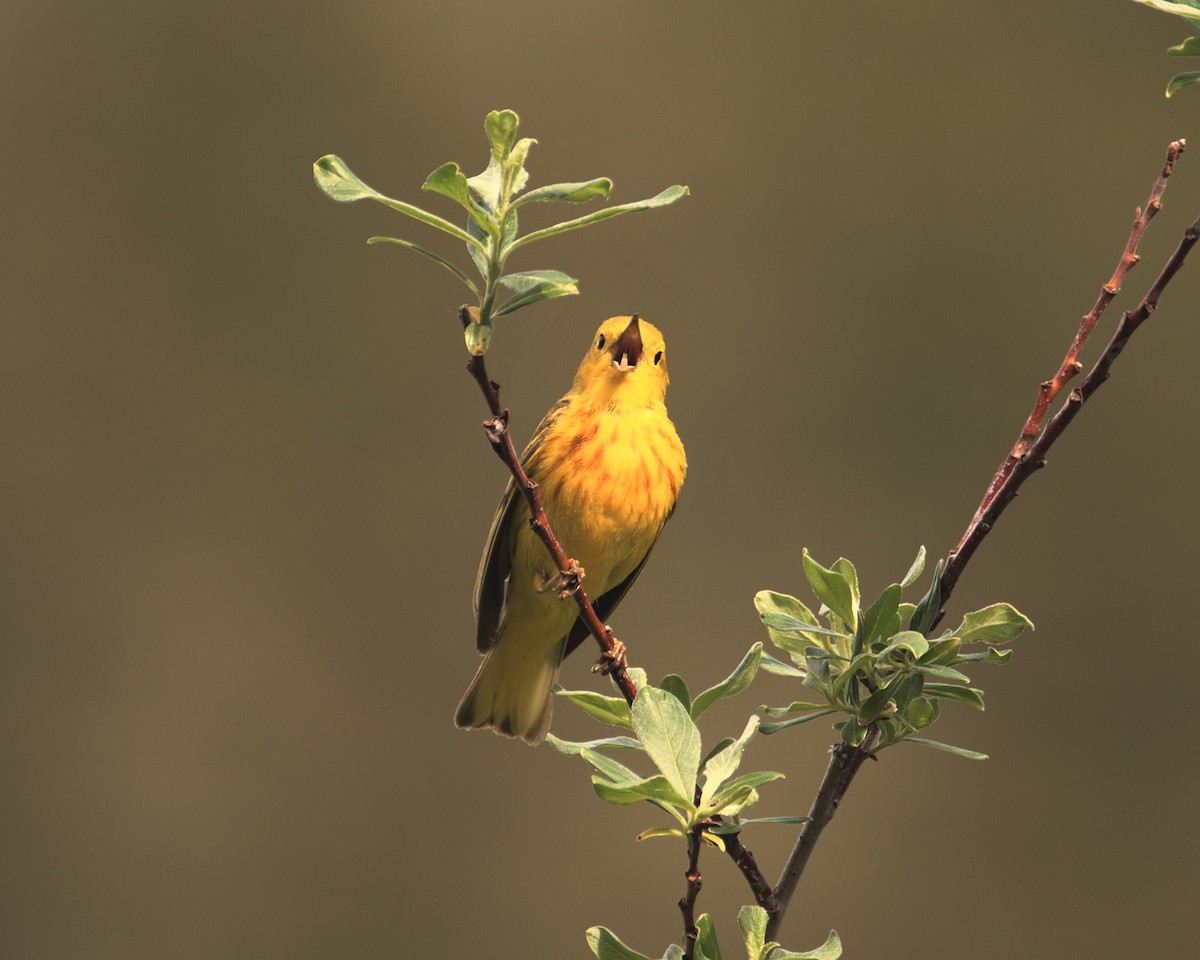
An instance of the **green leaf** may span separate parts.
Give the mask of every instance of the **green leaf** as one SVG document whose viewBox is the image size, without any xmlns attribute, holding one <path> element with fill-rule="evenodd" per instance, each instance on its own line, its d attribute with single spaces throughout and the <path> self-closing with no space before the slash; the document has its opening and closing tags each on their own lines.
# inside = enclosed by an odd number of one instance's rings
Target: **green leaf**
<svg viewBox="0 0 1200 960">
<path fill-rule="evenodd" d="M 794 597 L 763 589 L 755 595 L 754 602 L 760 618 L 767 627 L 770 638 L 775 645 L 792 653 L 802 653 L 805 646 L 810 643 L 825 646 L 822 637 L 846 638 L 845 634 L 830 630 L 820 624 L 817 618 L 803 602 Z"/>
<path fill-rule="evenodd" d="M 1134 0 L 1138 3 L 1159 11 L 1176 15 L 1186 20 L 1200 23 L 1200 9 L 1184 3 L 1170 2 L 1166 0 Z"/>
<path fill-rule="evenodd" d="M 588 945 L 598 960 L 650 960 L 650 959 L 626 946 L 607 928 L 600 926 L 596 926 L 586 930 L 586 937 Z"/>
<path fill-rule="evenodd" d="M 619 783 L 630 783 L 639 782 L 645 778 L 619 761 L 590 747 L 581 747 L 579 755 L 596 769 L 613 781 Z"/>
<path fill-rule="evenodd" d="M 622 736 L 597 739 L 584 742 L 576 742 L 563 740 L 557 737 L 552 733 L 548 733 L 546 739 L 549 744 L 561 753 L 571 756 L 579 756 L 584 749 L 595 750 L 602 747 L 611 747 L 629 749 L 641 749 L 641 743 L 633 738 Z"/>
<path fill-rule="evenodd" d="M 693 720 L 698 720 L 711 705 L 719 700 L 734 696 L 748 687 L 757 673 L 762 655 L 762 644 L 760 642 L 753 645 L 734 669 L 724 680 L 700 693 L 691 704 L 690 713 Z"/>
<path fill-rule="evenodd" d="M 611 725 L 632 729 L 633 725 L 629 706 L 622 697 L 607 696 L 591 691 L 569 691 L 556 687 L 555 693 L 568 699 L 591 717 Z"/>
<path fill-rule="evenodd" d="M 843 948 L 840 938 L 836 931 L 831 930 L 825 943 L 814 950 L 797 953 L 780 948 L 770 954 L 769 960 L 838 960 L 842 956 Z"/>
<path fill-rule="evenodd" d="M 648 686 L 640 690 L 635 698 L 632 713 L 633 727 L 643 745 L 643 749 L 685 801 L 690 802 L 696 786 L 700 757 L 701 741 L 699 732 L 687 711 L 675 696 L 668 692 Z"/>
<path fill-rule="evenodd" d="M 788 824 L 792 825 L 805 823 L 812 821 L 809 816 L 787 816 L 741 819 L 742 825 L 751 824 Z"/>
<path fill-rule="evenodd" d="M 907 737 L 899 742 L 923 745 L 969 759 L 976 760 L 987 760 L 988 756 L 982 753 L 932 740 L 914 737 Z"/>
<path fill-rule="evenodd" d="M 826 709 L 826 705 L 800 701 L 795 701 L 785 707 L 773 707 L 762 705 L 758 708 L 770 717 L 779 718 L 797 713 L 807 713 L 813 711 Z"/>
<path fill-rule="evenodd" d="M 920 576 L 925 568 L 926 554 L 925 546 L 921 545 L 917 555 L 905 576 L 901 581 L 900 586 L 905 589 L 912 585 Z"/>
<path fill-rule="evenodd" d="M 939 560 L 934 569 L 931 586 L 925 596 L 914 609 L 909 624 L 911 630 L 924 634 L 929 632 L 940 609 L 941 599 L 940 582 L 943 566 L 943 561 Z"/>
<path fill-rule="evenodd" d="M 730 781 L 721 787 L 701 809 L 700 816 L 707 816 L 717 814 L 736 814 L 744 807 L 754 802 L 757 787 L 784 777 L 782 773 L 770 771 L 756 771 L 751 773 L 744 774 Z"/>
<path fill-rule="evenodd" d="M 468 245 L 468 251 L 481 277 L 486 278 L 489 274 L 489 258 L 493 242 L 474 220 L 468 220 L 467 225 L 468 234 L 477 241 L 478 246 Z"/>
<path fill-rule="evenodd" d="M 964 643 L 983 643 L 994 644 L 1011 642 L 1026 629 L 1033 629 L 1032 622 L 1008 603 L 997 603 L 966 615 L 962 623 L 953 633 Z"/>
<path fill-rule="evenodd" d="M 700 916 L 696 921 L 697 933 L 697 939 L 696 943 L 697 953 L 707 960 L 721 960 L 721 955 L 713 923 L 711 917 L 706 913 Z"/>
<path fill-rule="evenodd" d="M 689 191 L 686 186 L 676 185 L 666 189 L 653 198 L 603 209 L 587 216 L 564 222 L 530 233 L 510 244 L 506 253 L 510 253 L 521 247 L 538 240 L 572 230 L 587 226 L 624 213 L 637 212 L 667 206 L 688 195 Z"/>
<path fill-rule="evenodd" d="M 801 678 L 807 676 L 805 671 L 791 664 L 786 663 L 764 653 L 760 663 L 760 669 L 774 675 Z"/>
<path fill-rule="evenodd" d="M 503 166 L 493 155 L 489 160 L 488 166 L 480 173 L 467 180 L 468 185 L 488 211 L 494 212 L 499 209 L 501 196 L 503 190 L 504 174 Z"/>
<path fill-rule="evenodd" d="M 836 708 L 829 708 L 823 709 L 789 720 L 776 723 L 761 723 L 758 731 L 764 735 L 771 735 L 784 729 L 802 724 L 818 718 L 839 712 Z"/>
<path fill-rule="evenodd" d="M 930 641 L 928 651 L 920 658 L 920 663 L 924 665 L 948 665 L 958 661 L 961 643 L 959 638 L 950 635 Z"/>
<path fill-rule="evenodd" d="M 741 931 L 749 960 L 759 960 L 763 953 L 764 943 L 768 919 L 767 911 L 759 906 L 747 905 L 741 908 L 738 914 L 738 924 Z"/>
<path fill-rule="evenodd" d="M 702 759 L 700 767 L 701 772 L 703 772 L 708 762 L 719 753 L 735 742 L 734 738 L 726 736 L 722 738 L 708 750 Z"/>
<path fill-rule="evenodd" d="M 804 570 L 814 594 L 840 619 L 853 631 L 857 625 L 857 595 L 858 589 L 856 573 L 851 581 L 850 573 L 844 569 L 838 569 L 838 563 L 831 569 L 823 567 L 812 558 L 805 548 L 802 553 L 802 559 Z M 851 564 L 850 571 L 854 571 Z"/>
<path fill-rule="evenodd" d="M 759 617 L 769 629 L 780 632 L 799 635 L 811 643 L 810 637 L 829 637 L 846 640 L 851 636 L 845 632 L 807 623 L 781 613 L 765 613 Z"/>
<path fill-rule="evenodd" d="M 507 196 L 511 197 L 523 190 L 528 180 L 528 173 L 525 166 L 529 150 L 537 141 L 532 138 L 524 138 L 514 145 L 505 166 Z"/>
<path fill-rule="evenodd" d="M 891 682 L 875 691 L 861 704 L 856 715 L 858 723 L 865 725 L 876 721 L 885 710 L 893 698 L 895 692 L 906 678 L 902 675 L 896 675 Z"/>
<path fill-rule="evenodd" d="M 414 243 L 398 238 L 376 236 L 368 239 L 367 244 L 386 243 L 395 244 L 414 251 L 441 265 L 451 272 L 473 292 L 477 298 L 481 295 L 477 286 L 460 268 L 438 255 Z"/>
<path fill-rule="evenodd" d="M 855 718 L 849 718 L 840 725 L 840 732 L 843 742 L 851 746 L 859 746 L 865 741 L 867 730 L 867 726 L 858 722 Z"/>
<path fill-rule="evenodd" d="M 1180 89 L 1186 86 L 1200 82 L 1200 71 L 1192 71 L 1178 74 L 1171 79 L 1168 84 L 1165 91 L 1165 96 L 1169 98 Z"/>
<path fill-rule="evenodd" d="M 695 807 L 680 795 L 672 783 L 661 774 L 651 777 L 628 782 L 614 783 L 599 776 L 592 776 L 593 790 L 601 800 L 617 805 L 629 805 L 644 800 L 655 800 L 667 805 L 691 811 Z"/>
<path fill-rule="evenodd" d="M 468 244 L 483 249 L 483 245 L 467 232 L 440 217 L 407 203 L 386 197 L 367 185 L 350 170 L 342 159 L 334 155 L 326 155 L 314 163 L 314 179 L 318 186 L 329 198 L 339 202 L 352 202 L 363 199 L 372 199 L 453 236 Z"/>
<path fill-rule="evenodd" d="M 913 728 L 920 729 L 929 725 L 937 719 L 940 710 L 937 702 L 923 696 L 914 696 L 910 702 L 904 718 Z"/>
<path fill-rule="evenodd" d="M 687 831 L 679 827 L 656 827 L 645 830 L 636 837 L 636 840 L 640 841 L 648 839 L 663 837 L 668 837 L 687 838 Z"/>
<path fill-rule="evenodd" d="M 499 163 L 507 159 L 513 147 L 520 119 L 514 111 L 506 109 L 497 111 L 491 111 L 485 119 L 485 129 L 492 148 L 492 155 Z"/>
<path fill-rule="evenodd" d="M 970 682 L 970 678 L 965 674 L 950 667 L 942 665 L 932 665 L 917 664 L 915 667 L 916 670 L 927 675 L 949 680 L 953 680 L 968 683 Z"/>
<path fill-rule="evenodd" d="M 976 688 L 966 687 L 954 684 L 948 684 L 926 683 L 924 687 L 924 693 L 931 697 L 962 702 L 972 706 L 981 711 L 985 709 L 983 691 Z"/>
<path fill-rule="evenodd" d="M 843 705 L 858 703 L 858 685 L 857 678 L 860 674 L 865 676 L 869 675 L 874 659 L 874 655 L 870 653 L 863 653 L 853 658 L 845 667 L 833 683 L 829 691 L 831 703 Z"/>
<path fill-rule="evenodd" d="M 719 835 L 739 834 L 745 826 L 752 824 L 781 824 L 794 825 L 810 822 L 811 818 L 806 816 L 782 816 L 780 817 L 750 818 L 735 817 L 726 819 L 719 826 L 708 828 L 708 832 Z"/>
<path fill-rule="evenodd" d="M 861 596 L 858 577 L 856 569 L 852 562 L 842 557 L 835 561 L 831 569 L 845 578 L 851 590 L 851 604 L 856 616 L 861 604 Z M 851 632 L 857 627 L 857 621 L 845 621 L 850 624 Z"/>
<path fill-rule="evenodd" d="M 889 658 L 889 654 L 899 650 L 907 650 L 912 656 L 914 660 L 924 655 L 929 649 L 929 642 L 922 634 L 912 630 L 901 632 L 890 638 L 888 644 L 875 658 L 876 665 L 883 665 Z"/>
<path fill-rule="evenodd" d="M 1168 49 L 1166 55 L 1177 57 L 1193 57 L 1200 56 L 1200 38 L 1194 37 L 1189 37 L 1179 44 Z"/>
<path fill-rule="evenodd" d="M 691 706 L 691 701 L 690 692 L 683 678 L 675 674 L 669 674 L 663 678 L 659 687 L 671 693 L 680 701 L 684 708 L 690 710 Z"/>
<path fill-rule="evenodd" d="M 581 203 L 597 197 L 608 198 L 613 182 L 607 178 L 598 178 L 588 181 L 547 185 L 531 191 L 514 202 L 514 206 L 535 202 L 558 202 Z"/>
<path fill-rule="evenodd" d="M 476 356 L 483 355 L 487 351 L 494 329 L 492 325 L 473 322 L 464 327 L 464 339 L 468 352 Z"/>
<path fill-rule="evenodd" d="M 470 197 L 466 176 L 460 170 L 457 163 L 449 162 L 439 167 L 430 174 L 422 186 L 422 190 L 436 192 L 446 196 L 465 207 L 469 207 Z"/>
<path fill-rule="evenodd" d="M 984 662 L 996 664 L 1004 664 L 1011 658 L 1014 652 L 1011 648 L 1003 651 L 990 647 L 987 652 L 983 652 L 960 654 L 958 659 L 962 661 L 973 662 Z"/>
<path fill-rule="evenodd" d="M 760 719 L 756 716 L 751 716 L 739 738 L 711 757 L 704 767 L 704 782 L 700 804 L 702 808 L 710 802 L 715 793 L 736 771 L 741 762 L 745 747 L 757 731 Z"/>
<path fill-rule="evenodd" d="M 898 610 L 902 589 L 901 584 L 891 584 L 863 614 L 859 626 L 858 633 L 862 639 L 862 648 L 867 650 L 876 639 L 890 636 L 899 630 Z"/>
<path fill-rule="evenodd" d="M 578 294 L 578 281 L 559 271 L 551 270 L 545 270 L 510 274 L 499 278 L 499 282 L 517 292 L 496 309 L 493 315 L 497 318 L 534 303 L 563 296 Z"/>
</svg>

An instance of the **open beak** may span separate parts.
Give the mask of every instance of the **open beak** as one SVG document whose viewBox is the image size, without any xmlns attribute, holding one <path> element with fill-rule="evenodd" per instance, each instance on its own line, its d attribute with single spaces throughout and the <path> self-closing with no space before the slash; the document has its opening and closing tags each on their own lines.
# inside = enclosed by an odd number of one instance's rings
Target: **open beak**
<svg viewBox="0 0 1200 960">
<path fill-rule="evenodd" d="M 614 343 L 612 349 L 612 367 L 622 373 L 627 373 L 634 369 L 641 358 L 643 347 L 639 324 L 639 318 L 636 314 L 631 317 L 630 322 Z"/>
</svg>

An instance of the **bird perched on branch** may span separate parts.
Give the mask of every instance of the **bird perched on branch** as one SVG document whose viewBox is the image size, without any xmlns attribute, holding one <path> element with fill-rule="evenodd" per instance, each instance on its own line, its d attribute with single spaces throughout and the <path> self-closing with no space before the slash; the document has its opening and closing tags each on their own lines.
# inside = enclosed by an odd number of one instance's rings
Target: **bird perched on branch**
<svg viewBox="0 0 1200 960">
<path fill-rule="evenodd" d="M 600 325 L 577 371 L 570 391 L 545 415 L 520 459 L 531 480 L 537 482 L 549 524 L 564 550 L 585 571 L 585 588 L 601 621 L 610 615 L 639 575 L 675 505 L 686 471 L 685 451 L 664 406 L 668 379 L 664 339 L 658 328 L 636 316 L 610 318 Z M 529 505 L 510 480 L 495 514 L 478 571 L 474 594 L 478 648 L 486 657 L 457 709 L 455 720 L 460 727 L 487 727 L 535 745 L 544 739 L 551 718 L 551 690 L 563 659 L 589 635 L 575 603 L 559 599 L 558 572 L 545 546 L 530 527 Z"/>
</svg>

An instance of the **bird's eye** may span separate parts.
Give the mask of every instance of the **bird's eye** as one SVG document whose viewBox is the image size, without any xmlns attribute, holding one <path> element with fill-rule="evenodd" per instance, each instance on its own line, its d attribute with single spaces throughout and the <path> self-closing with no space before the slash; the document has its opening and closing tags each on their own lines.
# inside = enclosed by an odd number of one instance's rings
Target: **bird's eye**
<svg viewBox="0 0 1200 960">
<path fill-rule="evenodd" d="M 663 351 L 658 351 L 654 357 L 654 364 L 658 365 L 662 359 L 663 355 Z"/>
<path fill-rule="evenodd" d="M 604 348 L 606 340 L 604 336 L 600 334 L 597 344 L 597 349 L 601 350 Z"/>
</svg>

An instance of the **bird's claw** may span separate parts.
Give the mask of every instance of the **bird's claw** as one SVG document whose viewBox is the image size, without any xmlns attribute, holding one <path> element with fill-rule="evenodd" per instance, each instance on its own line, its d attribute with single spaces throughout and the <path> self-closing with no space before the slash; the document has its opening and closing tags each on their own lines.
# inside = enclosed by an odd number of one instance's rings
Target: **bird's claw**
<svg viewBox="0 0 1200 960">
<path fill-rule="evenodd" d="M 573 560 L 569 560 L 569 569 L 565 571 L 560 571 L 553 576 L 545 578 L 535 588 L 537 593 L 544 593 L 552 590 L 556 592 L 560 600 L 565 600 L 573 596 L 580 588 L 585 575 L 585 569 Z"/>
<path fill-rule="evenodd" d="M 606 628 L 606 632 L 612 643 L 612 647 L 603 652 L 600 657 L 591 668 L 592 672 L 607 676 L 616 671 L 625 671 L 628 667 L 625 644 L 613 636 L 611 628 Z"/>
</svg>

